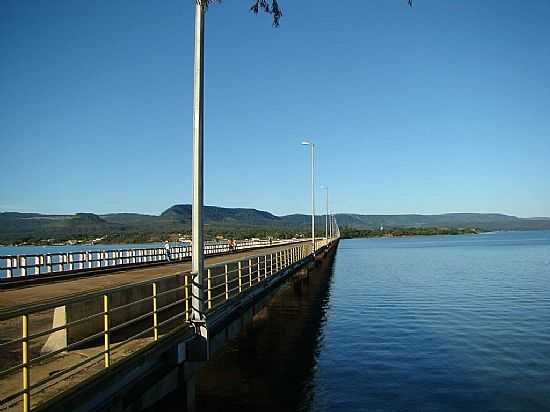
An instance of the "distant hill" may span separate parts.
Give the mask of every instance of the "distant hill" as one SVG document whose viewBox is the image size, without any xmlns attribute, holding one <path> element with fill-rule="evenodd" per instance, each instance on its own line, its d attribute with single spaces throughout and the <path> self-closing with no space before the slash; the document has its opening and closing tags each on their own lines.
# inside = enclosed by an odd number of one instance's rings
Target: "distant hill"
<svg viewBox="0 0 550 412">
<path fill-rule="evenodd" d="M 368 215 L 346 214 L 337 215 L 338 222 L 342 226 L 349 226 L 358 229 L 375 229 L 381 226 L 388 228 L 419 227 L 435 227 L 458 228 L 474 227 L 484 230 L 527 230 L 550 229 L 550 219 L 546 218 L 522 218 L 501 214 L 469 213 L 449 213 L 438 215 Z"/>
<path fill-rule="evenodd" d="M 45 215 L 34 213 L 0 213 L 0 242 L 5 243 L 11 243 L 20 241 L 29 238 L 38 239 L 48 239 L 67 238 L 112 232 L 124 230 L 124 226 L 116 223 L 110 223 L 95 214 L 87 213 L 78 213 L 74 215 Z"/>
<path fill-rule="evenodd" d="M 132 213 L 121 213 L 98 215 L 91 213 L 78 213 L 74 215 L 50 215 L 35 213 L 24 213 L 10 212 L 0 213 L 0 243 L 15 243 L 23 241 L 33 242 L 46 239 L 64 240 L 74 238 L 100 237 L 115 234 L 120 235 L 120 239 L 141 239 L 135 234 L 151 234 L 182 233 L 189 232 L 191 227 L 191 205 L 174 205 L 157 216 Z M 521 218 L 500 214 L 468 213 L 451 213 L 438 215 L 378 215 L 340 214 L 336 216 L 340 227 L 346 226 L 356 229 L 377 229 L 382 225 L 385 229 L 400 228 L 476 228 L 487 231 L 500 230 L 531 230 L 550 229 L 550 218 L 545 217 L 529 218 Z M 311 222 L 309 215 L 299 214 L 276 216 L 268 212 L 253 209 L 206 206 L 204 212 L 205 224 L 210 233 L 228 232 L 245 234 L 260 230 L 269 233 L 276 231 L 293 233 L 300 232 L 308 233 Z M 316 225 L 321 234 L 325 230 L 325 216 L 316 216 Z"/>
<path fill-rule="evenodd" d="M 260 226 L 272 224 L 278 224 L 282 219 L 268 212 L 253 209 L 235 208 L 226 208 L 211 206 L 206 206 L 204 210 L 204 215 L 205 223 L 210 224 L 244 224 L 248 226 Z M 191 205 L 175 205 L 163 212 L 160 216 L 164 218 L 169 218 L 184 222 L 190 223 L 192 218 L 192 210 Z"/>
</svg>

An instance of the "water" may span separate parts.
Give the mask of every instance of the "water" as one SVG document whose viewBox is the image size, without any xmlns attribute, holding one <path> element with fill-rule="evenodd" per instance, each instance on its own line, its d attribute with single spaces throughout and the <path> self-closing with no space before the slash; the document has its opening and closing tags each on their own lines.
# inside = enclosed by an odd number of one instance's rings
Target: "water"
<svg viewBox="0 0 550 412">
<path fill-rule="evenodd" d="M 315 395 L 311 410 L 320 411 L 336 410 L 343 411 L 362 410 L 395 411 L 399 410 L 446 411 L 480 410 L 487 411 L 535 411 L 550 410 L 550 232 L 524 232 L 469 236 L 345 241 L 340 244 L 326 323 L 322 330 L 322 341 L 313 383 Z"/>
<path fill-rule="evenodd" d="M 268 309 L 263 319 L 223 351 L 201 374 L 199 386 L 199 411 L 491 411 L 550 411 L 550 231 L 496 233 L 471 236 L 426 237 L 345 240 L 340 243 L 333 267 L 303 283 L 286 286 Z M 182 410 L 165 406 L 162 410 Z"/>
<path fill-rule="evenodd" d="M 35 255 L 51 253 L 60 253 L 77 252 L 94 251 L 121 250 L 157 248 L 164 248 L 165 244 L 164 242 L 152 242 L 150 243 L 137 243 L 115 244 L 85 244 L 71 245 L 43 246 L 28 245 L 20 246 L 0 246 L 0 256 L 17 255 Z M 188 246 L 190 242 L 169 242 L 171 247 Z M 210 245 L 219 243 L 215 241 L 205 241 L 205 245 Z M 223 244 L 227 244 L 227 242 L 220 241 Z"/>
<path fill-rule="evenodd" d="M 126 250 L 140 248 L 160 248 L 164 247 L 164 243 L 143 243 L 141 244 L 97 244 L 93 245 L 89 244 L 73 245 L 45 246 L 35 246 L 31 245 L 19 246 L 0 246 L 0 256 L 15 255 L 34 255 L 52 253 L 59 253 L 78 252 L 93 251 L 116 250 Z M 170 243 L 173 246 L 182 244 Z"/>
</svg>

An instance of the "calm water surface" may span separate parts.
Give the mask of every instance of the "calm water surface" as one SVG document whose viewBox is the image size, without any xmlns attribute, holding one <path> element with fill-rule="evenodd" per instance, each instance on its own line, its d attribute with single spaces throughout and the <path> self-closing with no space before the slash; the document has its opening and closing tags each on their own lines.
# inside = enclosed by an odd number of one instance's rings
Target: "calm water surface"
<svg viewBox="0 0 550 412">
<path fill-rule="evenodd" d="M 223 352 L 201 375 L 199 390 L 199 411 L 303 410 L 311 411 L 550 411 L 550 232 L 509 232 L 471 236 L 427 237 L 344 240 L 340 244 L 333 266 L 307 282 L 287 286 L 269 307 L 263 319 Z"/>
<path fill-rule="evenodd" d="M 341 242 L 335 267 L 335 273 L 314 381 L 315 394 L 312 410 L 379 410 L 384 411 L 409 410 L 435 411 L 439 410 L 550 411 L 550 232 L 522 232 L 450 237 L 393 239 L 353 240 Z"/>
<path fill-rule="evenodd" d="M 93 245 L 89 244 L 79 245 L 42 246 L 0 246 L 0 255 L 14 255 L 37 254 L 58 253 L 77 252 L 92 251 L 115 250 L 124 250 L 140 248 L 151 248 L 164 247 L 164 243 L 146 243 L 138 244 L 134 243 L 132 244 L 97 244 Z M 171 242 L 171 246 L 178 246 L 182 245 L 181 243 Z"/>
</svg>

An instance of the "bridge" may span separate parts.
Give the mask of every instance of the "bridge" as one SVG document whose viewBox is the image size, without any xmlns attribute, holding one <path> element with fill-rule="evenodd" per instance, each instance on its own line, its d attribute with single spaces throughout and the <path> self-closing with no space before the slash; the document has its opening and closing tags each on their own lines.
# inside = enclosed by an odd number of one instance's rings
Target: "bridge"
<svg viewBox="0 0 550 412">
<path fill-rule="evenodd" d="M 311 240 L 283 242 L 277 244 L 239 243 L 234 251 L 219 243 L 209 244 L 204 241 L 203 197 L 204 53 L 204 19 L 208 1 L 195 1 L 195 57 L 193 98 L 192 203 L 192 247 L 180 247 L 166 251 L 161 248 L 148 249 L 97 251 L 0 257 L 0 326 L 2 333 L 0 344 L 0 410 L 45 411 L 139 411 L 151 406 L 165 395 L 179 387 L 185 387 L 185 404 L 188 411 L 194 411 L 194 395 L 198 369 L 261 310 L 280 285 L 292 276 L 301 273 L 307 276 L 307 270 L 332 258 L 339 241 L 339 231 L 333 216 L 329 226 L 328 189 L 325 238 L 317 240 L 315 233 L 315 143 L 304 141 L 311 149 L 311 189 L 312 211 Z"/>
<path fill-rule="evenodd" d="M 193 252 L 189 246 L 162 248 L 111 250 L 0 257 L 0 326 L 3 330 L 0 345 L 0 410 L 51 411 L 141 410 L 150 406 L 177 387 L 185 386 L 187 411 L 194 410 L 194 391 L 198 369 L 229 340 L 237 336 L 242 328 L 253 319 L 284 281 L 332 258 L 338 243 L 338 230 L 335 236 L 313 240 L 257 241 L 240 242 L 232 248 L 225 241 L 205 245 L 205 274 L 202 284 L 197 284 L 189 262 Z M 199 297 L 203 308 L 202 321 L 197 322 L 193 316 L 193 300 Z"/>
</svg>

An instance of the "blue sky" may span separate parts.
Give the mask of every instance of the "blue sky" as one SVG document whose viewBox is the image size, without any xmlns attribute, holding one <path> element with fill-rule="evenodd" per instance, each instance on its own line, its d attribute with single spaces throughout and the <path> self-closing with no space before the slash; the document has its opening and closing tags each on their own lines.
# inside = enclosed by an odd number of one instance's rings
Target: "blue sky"
<svg viewBox="0 0 550 412">
<path fill-rule="evenodd" d="M 414 9 L 407 8 L 405 0 L 333 2 L 279 0 L 284 13 L 280 28 L 273 30 L 269 16 L 249 14 L 249 1 L 226 0 L 208 10 L 206 32 L 205 203 L 229 207 L 252 207 L 283 214 L 309 211 L 308 150 L 299 143 L 305 137 L 317 142 L 318 183 L 330 186 L 334 207 L 338 212 L 383 213 L 499 212 L 524 216 L 550 216 L 550 2 L 546 0 L 463 0 L 416 0 Z M 2 152 L 0 167 L 0 210 L 72 213 L 80 210 L 100 213 L 129 211 L 156 214 L 173 204 L 191 202 L 191 162 L 193 38 L 193 1 L 97 0 L 20 1 L 4 0 L 0 4 L 0 137 Z"/>
</svg>

